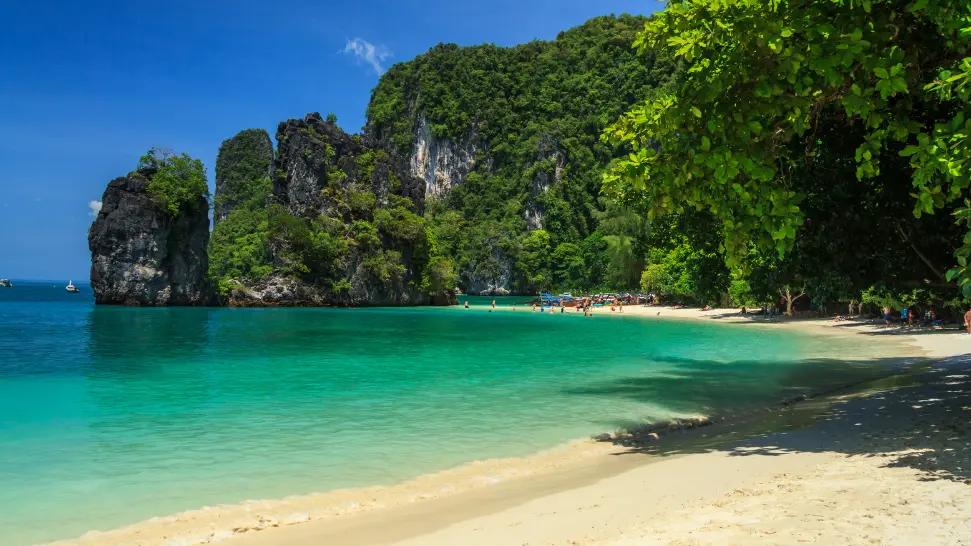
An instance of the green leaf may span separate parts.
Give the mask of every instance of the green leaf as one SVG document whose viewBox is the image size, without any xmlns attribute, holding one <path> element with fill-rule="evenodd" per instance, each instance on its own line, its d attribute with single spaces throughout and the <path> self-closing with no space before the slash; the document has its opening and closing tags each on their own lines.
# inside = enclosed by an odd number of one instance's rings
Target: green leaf
<svg viewBox="0 0 971 546">
<path fill-rule="evenodd" d="M 957 268 L 953 268 L 949 270 L 946 273 L 945 277 L 947 282 L 950 282 L 958 275 L 960 270 Z"/>
<path fill-rule="evenodd" d="M 691 110 L 692 114 L 696 117 L 699 118 L 702 116 L 702 112 L 697 107 L 693 106 L 692 105 Z"/>
<path fill-rule="evenodd" d="M 886 69 L 885 69 L 881 67 L 878 67 L 874 69 L 874 74 L 878 76 L 878 77 L 882 79 L 886 79 L 890 77 L 889 74 Z"/>
<path fill-rule="evenodd" d="M 702 150 L 706 151 L 706 152 L 710 150 L 711 146 L 711 143 L 710 139 L 706 136 L 702 136 L 702 140 L 701 144 Z"/>
<path fill-rule="evenodd" d="M 755 169 L 753 176 L 755 178 L 764 181 L 770 181 L 775 173 L 772 168 L 765 166 L 760 166 Z"/>
<path fill-rule="evenodd" d="M 913 145 L 909 145 L 903 149 L 899 154 L 900 156 L 907 157 L 911 156 L 918 152 L 921 149 L 917 146 Z"/>
<path fill-rule="evenodd" d="M 785 28 L 781 31 L 780 35 L 784 38 L 788 38 L 792 36 L 793 35 L 793 31 L 789 28 Z"/>
</svg>

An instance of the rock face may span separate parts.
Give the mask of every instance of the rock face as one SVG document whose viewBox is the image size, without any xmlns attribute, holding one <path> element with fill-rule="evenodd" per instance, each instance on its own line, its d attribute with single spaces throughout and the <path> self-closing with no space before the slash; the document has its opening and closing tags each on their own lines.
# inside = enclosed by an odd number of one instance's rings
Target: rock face
<svg viewBox="0 0 971 546">
<path fill-rule="evenodd" d="M 497 272 L 492 275 L 482 275 L 473 270 L 467 270 L 462 272 L 463 283 L 466 287 L 465 292 L 472 295 L 491 296 L 506 296 L 511 294 L 509 287 L 512 275 L 511 266 L 509 260 L 500 257 L 500 266 Z"/>
<path fill-rule="evenodd" d="M 565 165 L 565 157 L 559 150 L 559 143 L 550 135 L 545 135 L 539 141 L 536 160 L 530 167 L 534 172 L 531 182 L 529 195 L 526 201 L 523 217 L 529 231 L 543 229 L 543 222 L 546 212 L 541 199 L 553 186 L 562 183 Z"/>
<path fill-rule="evenodd" d="M 274 157 L 274 150 L 272 142 L 266 131 L 262 129 L 246 129 L 221 144 L 217 157 L 215 179 L 216 195 L 213 218 L 214 223 L 224 220 L 233 209 L 244 204 L 252 205 L 248 201 L 260 198 L 265 193 L 262 181 L 268 186 L 273 177 Z M 259 206 L 266 206 L 263 201 Z"/>
<path fill-rule="evenodd" d="M 404 215 L 419 222 L 424 206 L 425 184 L 384 152 L 367 144 L 361 136 L 349 136 L 337 126 L 324 121 L 318 113 L 312 113 L 301 119 L 292 119 L 280 124 L 277 131 L 278 151 L 270 210 L 271 226 L 288 225 L 293 233 L 308 229 L 308 240 L 332 241 L 325 251 L 333 253 L 321 261 L 313 254 L 294 248 L 300 237 L 269 237 L 275 274 L 251 286 L 235 285 L 229 296 L 230 304 L 241 306 L 288 306 L 363 305 L 386 306 L 441 304 L 449 303 L 449 293 L 436 298 L 420 288 L 422 263 L 416 257 L 416 245 L 423 244 L 424 227 L 416 241 L 394 230 L 394 219 Z M 301 259 L 304 267 L 293 266 Z M 303 272 L 283 274 L 294 269 Z"/>
<path fill-rule="evenodd" d="M 228 305 L 235 307 L 316 307 L 334 305 L 326 293 L 298 280 L 275 275 L 251 286 L 235 283 L 228 296 Z"/>
<path fill-rule="evenodd" d="M 452 187 L 461 183 L 465 177 L 475 166 L 476 140 L 474 135 L 469 135 L 466 145 L 460 145 L 448 139 L 437 139 L 431 133 L 426 119 L 422 114 L 417 121 L 413 148 L 409 159 L 411 174 L 423 180 L 425 184 L 425 195 L 439 199 L 445 198 Z"/>
<path fill-rule="evenodd" d="M 207 280 L 208 260 L 206 251 L 209 238 L 208 202 L 203 198 L 193 207 L 196 212 L 183 214 L 174 219 L 165 211 L 156 206 L 147 190 L 148 178 L 140 173 L 134 172 L 110 182 L 103 196 L 103 205 L 88 234 L 89 247 L 92 254 L 91 284 L 97 303 L 138 306 L 193 306 L 214 304 L 214 298 Z"/>
</svg>

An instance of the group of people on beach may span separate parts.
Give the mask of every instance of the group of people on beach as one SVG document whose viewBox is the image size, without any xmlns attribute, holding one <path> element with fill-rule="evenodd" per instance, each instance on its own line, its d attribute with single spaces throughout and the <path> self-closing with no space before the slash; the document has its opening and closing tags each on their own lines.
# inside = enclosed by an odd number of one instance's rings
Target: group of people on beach
<svg viewBox="0 0 971 546">
<path fill-rule="evenodd" d="M 621 296 L 607 297 L 588 297 L 571 300 L 569 303 L 561 301 L 557 306 L 552 304 L 548 305 L 535 301 L 531 303 L 532 311 L 555 313 L 555 308 L 558 307 L 560 314 L 565 314 L 567 308 L 573 308 L 578 313 L 582 311 L 585 316 L 593 316 L 594 305 L 605 306 L 609 304 L 611 312 L 618 312 L 623 313 L 623 308 L 626 303 L 630 303 L 630 298 L 625 298 Z M 496 300 L 492 299 L 489 312 L 496 310 Z M 462 305 L 466 309 L 470 309 L 470 304 L 469 300 L 465 300 Z M 510 308 L 514 311 L 517 309 L 514 303 Z"/>
<path fill-rule="evenodd" d="M 928 326 L 940 326 L 941 322 L 937 316 L 936 310 L 932 307 L 928 308 L 921 317 L 917 311 L 908 307 L 901 308 L 899 316 L 899 324 L 901 327 Z M 893 323 L 894 308 L 888 306 L 882 306 L 882 317 L 885 323 L 885 328 L 890 328 Z M 971 333 L 971 324 L 968 320 L 971 315 L 971 310 L 965 316 L 965 322 L 968 327 L 969 333 Z"/>
</svg>

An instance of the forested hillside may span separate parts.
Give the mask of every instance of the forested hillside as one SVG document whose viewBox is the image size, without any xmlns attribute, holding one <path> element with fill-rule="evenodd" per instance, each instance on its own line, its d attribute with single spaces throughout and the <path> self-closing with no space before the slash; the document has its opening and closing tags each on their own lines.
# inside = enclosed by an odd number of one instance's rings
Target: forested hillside
<svg viewBox="0 0 971 546">
<path fill-rule="evenodd" d="M 549 41 L 537 41 L 511 48 L 488 45 L 469 47 L 442 44 L 411 61 L 394 65 L 379 81 L 368 109 L 367 137 L 412 167 L 412 173 L 426 179 L 426 215 L 431 233 L 445 256 L 454 263 L 460 287 L 474 292 L 509 291 L 526 294 L 552 289 L 630 288 L 637 285 L 643 262 L 643 225 L 623 211 L 600 200 L 601 172 L 623 150 L 600 142 L 600 133 L 632 105 L 652 97 L 673 82 L 674 66 L 668 59 L 636 55 L 631 45 L 647 18 L 626 15 L 596 18 Z"/>
</svg>

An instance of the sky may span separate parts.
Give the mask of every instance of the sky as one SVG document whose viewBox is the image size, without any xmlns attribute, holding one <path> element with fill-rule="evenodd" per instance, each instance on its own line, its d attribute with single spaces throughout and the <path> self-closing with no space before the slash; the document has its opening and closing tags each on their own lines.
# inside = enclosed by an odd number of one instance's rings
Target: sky
<svg viewBox="0 0 971 546">
<path fill-rule="evenodd" d="M 646 13 L 662 6 L 654 0 L 477 0 L 384 0 L 330 1 L 174 0 L 150 3 L 139 0 L 54 0 L 27 2 L 0 0 L 0 278 L 87 281 L 90 263 L 86 234 L 107 182 L 134 169 L 139 157 L 153 146 L 167 147 L 203 160 L 212 185 L 216 153 L 221 142 L 245 128 L 265 128 L 273 137 L 279 122 L 311 112 L 335 113 L 345 131 L 356 132 L 363 126 L 369 96 L 381 73 L 394 63 L 410 60 L 438 43 L 515 45 L 535 39 L 548 39 L 595 16 L 616 13 Z"/>
</svg>

